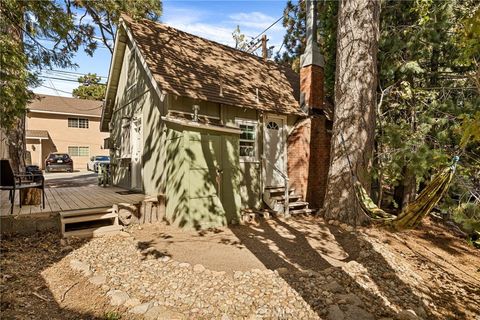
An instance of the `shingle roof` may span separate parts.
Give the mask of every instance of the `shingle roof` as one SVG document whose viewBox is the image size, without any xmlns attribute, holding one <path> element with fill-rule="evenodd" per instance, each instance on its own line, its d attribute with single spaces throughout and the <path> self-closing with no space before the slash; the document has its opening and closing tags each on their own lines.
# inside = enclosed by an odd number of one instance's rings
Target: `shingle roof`
<svg viewBox="0 0 480 320">
<path fill-rule="evenodd" d="M 49 139 L 49 134 L 47 130 L 26 130 L 26 138 L 36 138 L 45 139 Z"/>
<path fill-rule="evenodd" d="M 160 23 L 147 20 L 134 21 L 130 18 L 124 15 L 122 17 L 132 34 L 155 80 L 161 89 L 171 94 L 236 106 L 280 113 L 301 113 L 299 105 L 299 76 L 289 68 L 218 43 L 195 36 Z"/>
<path fill-rule="evenodd" d="M 101 112 L 103 101 L 88 100 L 73 98 L 56 96 L 46 95 L 36 95 L 32 102 L 28 105 L 28 109 L 32 111 L 63 113 L 86 115 L 98 117 L 101 116 Z"/>
</svg>

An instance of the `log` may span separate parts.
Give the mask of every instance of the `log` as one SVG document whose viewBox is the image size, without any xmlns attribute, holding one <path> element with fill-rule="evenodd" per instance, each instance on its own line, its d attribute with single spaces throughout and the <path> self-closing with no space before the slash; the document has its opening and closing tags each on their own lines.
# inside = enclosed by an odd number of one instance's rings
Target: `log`
<svg viewBox="0 0 480 320">
<path fill-rule="evenodd" d="M 41 195 L 42 190 L 37 188 L 26 188 L 24 189 L 20 189 L 22 205 L 39 205 L 41 204 L 42 194 Z"/>
<path fill-rule="evenodd" d="M 122 224 L 127 226 L 134 223 L 138 223 L 138 208 L 134 205 L 126 203 L 120 203 L 118 204 L 114 204 L 113 207 L 113 212 L 117 213 L 119 219 Z"/>
</svg>

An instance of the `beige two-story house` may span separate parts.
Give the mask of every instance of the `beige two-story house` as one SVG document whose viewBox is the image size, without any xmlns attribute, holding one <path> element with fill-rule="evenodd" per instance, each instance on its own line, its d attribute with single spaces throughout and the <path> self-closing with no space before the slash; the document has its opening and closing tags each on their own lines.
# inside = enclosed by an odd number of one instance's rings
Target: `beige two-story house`
<svg viewBox="0 0 480 320">
<path fill-rule="evenodd" d="M 74 161 L 74 170 L 85 169 L 90 157 L 98 155 L 109 155 L 108 151 L 103 148 L 104 140 L 109 134 L 100 132 L 100 121 L 102 105 L 102 101 L 85 100 L 81 99 L 46 95 L 37 95 L 29 105 L 26 121 L 26 143 L 31 164 L 37 165 L 44 169 L 45 165 L 45 160 L 49 153 L 53 152 L 68 153 Z"/>
</svg>

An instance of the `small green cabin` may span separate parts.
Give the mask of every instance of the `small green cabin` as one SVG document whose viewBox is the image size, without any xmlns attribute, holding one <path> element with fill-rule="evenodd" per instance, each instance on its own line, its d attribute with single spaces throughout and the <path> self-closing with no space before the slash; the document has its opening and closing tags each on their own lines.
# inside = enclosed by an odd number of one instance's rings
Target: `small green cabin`
<svg viewBox="0 0 480 320">
<path fill-rule="evenodd" d="M 102 114 L 101 130 L 110 133 L 109 143 L 113 181 L 115 185 L 157 196 L 162 194 L 166 201 L 166 219 L 175 225 L 198 228 L 206 228 L 238 222 L 243 209 L 265 207 L 265 190 L 285 191 L 288 162 L 288 139 L 297 124 L 308 116 L 299 108 L 299 78 L 296 73 L 273 62 L 178 30 L 162 24 L 145 20 L 135 21 L 124 15 L 117 31 L 114 54 L 112 58 L 105 102 Z M 280 201 L 269 205 L 279 208 Z"/>
</svg>

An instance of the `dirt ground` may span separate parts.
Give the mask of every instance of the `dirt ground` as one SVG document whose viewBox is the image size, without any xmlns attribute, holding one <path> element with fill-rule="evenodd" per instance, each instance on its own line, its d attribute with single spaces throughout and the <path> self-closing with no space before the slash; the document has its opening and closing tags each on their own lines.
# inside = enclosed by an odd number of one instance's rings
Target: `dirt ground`
<svg viewBox="0 0 480 320">
<path fill-rule="evenodd" d="M 309 218 L 287 220 L 275 219 L 260 222 L 257 226 L 240 226 L 202 231 L 183 231 L 163 224 L 134 227 L 129 230 L 138 241 L 138 251 L 157 251 L 159 257 L 167 255 L 176 261 L 202 264 L 211 270 L 226 271 L 257 269 L 324 270 L 330 267 L 348 267 L 353 260 L 366 268 L 371 278 L 379 285 L 394 278 L 399 294 L 414 294 L 421 298 L 431 318 L 456 319 L 477 319 L 480 308 L 480 251 L 471 247 L 462 239 L 457 238 L 447 229 L 438 223 L 428 220 L 418 229 L 399 233 L 392 233 L 380 228 L 372 227 L 353 232 L 348 231 L 337 225 L 327 225 L 320 219 Z M 47 233 L 24 237 L 4 237 L 1 242 L 1 279 L 0 286 L 2 319 L 115 319 L 116 314 L 125 316 L 121 319 L 132 319 L 125 309 L 112 307 L 100 289 L 72 272 L 64 256 L 82 244 L 82 242 L 61 246 L 58 235 Z M 301 293 L 305 300 L 316 299 L 305 293 Z M 398 293 L 385 291 L 386 296 L 394 297 Z"/>
<path fill-rule="evenodd" d="M 110 305 L 108 300 L 99 289 L 90 283 L 86 279 L 74 274 L 66 261 L 62 260 L 65 255 L 83 242 L 79 242 L 74 246 L 60 246 L 60 239 L 56 234 L 46 233 L 25 237 L 3 237 L 1 243 L 1 258 L 0 262 L 1 272 L 0 292 L 1 296 L 1 319 L 106 319 L 109 314 L 113 315 L 123 313 L 123 309 L 116 309 Z"/>
</svg>

